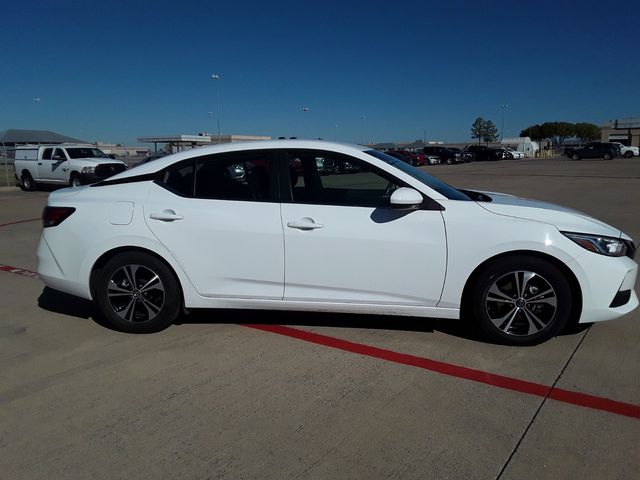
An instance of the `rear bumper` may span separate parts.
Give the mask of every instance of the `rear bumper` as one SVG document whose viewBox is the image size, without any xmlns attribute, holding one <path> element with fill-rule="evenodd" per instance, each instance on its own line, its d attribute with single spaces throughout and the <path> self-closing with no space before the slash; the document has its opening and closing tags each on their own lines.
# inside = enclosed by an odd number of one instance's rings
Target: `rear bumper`
<svg viewBox="0 0 640 480">
<path fill-rule="evenodd" d="M 59 262 L 54 255 L 46 240 L 44 235 L 42 235 L 37 250 L 37 271 L 45 285 L 53 289 L 81 297 L 87 299 L 91 299 L 91 295 L 88 284 L 70 280 L 68 276 Z"/>
</svg>

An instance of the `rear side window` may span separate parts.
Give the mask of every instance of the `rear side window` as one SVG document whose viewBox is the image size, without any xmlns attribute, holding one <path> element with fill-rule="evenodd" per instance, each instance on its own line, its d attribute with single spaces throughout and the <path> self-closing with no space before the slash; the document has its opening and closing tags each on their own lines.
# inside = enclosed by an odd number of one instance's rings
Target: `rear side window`
<svg viewBox="0 0 640 480">
<path fill-rule="evenodd" d="M 243 201 L 279 201 L 277 171 L 275 162 L 268 151 L 262 150 L 244 152 L 225 154 L 202 157 L 197 159 L 196 166 L 195 197 L 206 199 L 234 200 Z"/>
<path fill-rule="evenodd" d="M 175 164 L 162 171 L 160 177 L 156 182 L 174 193 L 181 196 L 188 197 L 193 197 L 194 179 L 194 170 L 195 160 L 191 159 L 187 161 Z"/>
</svg>

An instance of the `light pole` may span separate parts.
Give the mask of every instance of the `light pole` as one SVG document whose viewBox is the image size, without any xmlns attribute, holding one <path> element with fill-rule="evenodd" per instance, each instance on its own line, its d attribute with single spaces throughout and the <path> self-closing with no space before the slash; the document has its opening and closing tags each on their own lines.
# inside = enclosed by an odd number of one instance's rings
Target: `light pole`
<svg viewBox="0 0 640 480">
<path fill-rule="evenodd" d="M 364 140 L 364 127 L 365 115 L 361 115 L 361 127 L 360 144 L 363 145 L 364 143 L 363 138 Z"/>
<path fill-rule="evenodd" d="M 220 75 L 218 74 L 212 74 L 211 77 L 212 80 L 216 81 L 216 102 L 217 122 L 217 130 L 218 144 L 221 143 L 220 122 L 220 104 L 219 87 L 217 83 L 220 79 Z"/>
<path fill-rule="evenodd" d="M 423 137 L 423 145 L 426 146 L 427 130 L 428 129 L 424 128 L 422 129 Z"/>
<path fill-rule="evenodd" d="M 507 104 L 503 104 L 499 106 L 502 111 L 502 116 L 501 135 L 501 143 L 504 138 L 504 128 L 505 112 L 509 107 L 509 105 Z"/>
</svg>

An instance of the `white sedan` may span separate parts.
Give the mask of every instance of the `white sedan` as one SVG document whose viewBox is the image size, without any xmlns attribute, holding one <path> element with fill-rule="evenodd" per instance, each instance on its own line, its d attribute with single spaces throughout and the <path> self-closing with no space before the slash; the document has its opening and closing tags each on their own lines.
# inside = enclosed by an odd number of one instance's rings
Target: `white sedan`
<svg viewBox="0 0 640 480">
<path fill-rule="evenodd" d="M 281 140 L 220 145 L 183 152 L 150 162 L 90 186 L 53 191 L 43 212 L 43 232 L 38 248 L 38 271 L 47 286 L 96 302 L 105 322 L 126 332 L 155 332 L 170 326 L 186 308 L 221 308 L 345 312 L 473 320 L 492 341 L 513 344 L 535 344 L 554 336 L 570 322 L 593 322 L 613 319 L 632 311 L 639 303 L 633 288 L 637 273 L 634 242 L 622 232 L 584 214 L 547 203 L 502 194 L 457 190 L 398 159 L 366 147 L 317 141 Z M 318 172 L 318 159 L 329 159 L 336 167 L 347 162 L 352 168 L 344 174 Z M 233 174 L 241 168 L 245 175 Z"/>
</svg>

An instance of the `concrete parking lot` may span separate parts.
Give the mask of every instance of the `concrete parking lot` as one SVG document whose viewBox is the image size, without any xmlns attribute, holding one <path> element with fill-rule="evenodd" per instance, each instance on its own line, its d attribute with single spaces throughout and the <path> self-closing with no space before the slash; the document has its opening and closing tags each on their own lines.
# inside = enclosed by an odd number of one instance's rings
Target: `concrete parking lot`
<svg viewBox="0 0 640 480">
<path fill-rule="evenodd" d="M 544 344 L 526 349 L 485 344 L 455 322 L 407 318 L 248 311 L 206 311 L 184 317 L 181 323 L 155 335 L 129 335 L 111 331 L 94 322 L 89 302 L 49 290 L 30 272 L 35 270 L 35 251 L 41 228 L 37 220 L 48 193 L 2 189 L 0 197 L 0 479 L 120 478 L 337 479 L 347 478 L 524 479 L 555 478 L 598 479 L 635 479 L 640 468 L 640 311 L 614 321 L 571 330 Z M 558 203 L 581 210 L 624 230 L 638 242 L 640 238 L 640 159 L 570 161 L 560 158 L 426 167 L 429 171 L 453 186 L 511 193 Z"/>
</svg>

